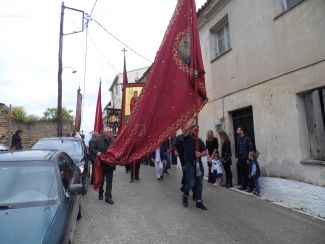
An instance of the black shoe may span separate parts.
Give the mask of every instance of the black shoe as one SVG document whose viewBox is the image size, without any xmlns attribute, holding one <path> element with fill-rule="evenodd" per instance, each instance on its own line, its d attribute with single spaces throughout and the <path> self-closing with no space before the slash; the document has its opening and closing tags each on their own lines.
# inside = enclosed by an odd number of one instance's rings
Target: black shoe
<svg viewBox="0 0 325 244">
<path fill-rule="evenodd" d="M 243 187 L 243 186 L 239 188 L 239 190 L 244 191 L 248 188 L 247 187 Z"/>
<path fill-rule="evenodd" d="M 134 181 L 134 179 L 130 179 L 130 183 L 133 183 Z"/>
<path fill-rule="evenodd" d="M 109 204 L 114 204 L 114 201 L 111 199 L 105 199 L 105 202 Z"/>
<path fill-rule="evenodd" d="M 202 209 L 203 210 L 207 210 L 207 207 L 202 204 L 204 203 L 200 202 L 196 202 L 196 207 Z"/>
<path fill-rule="evenodd" d="M 254 190 L 250 188 L 249 188 L 245 191 L 248 193 L 250 193 Z"/>
<path fill-rule="evenodd" d="M 103 200 L 103 194 L 99 194 L 98 198 L 99 200 Z"/>
<path fill-rule="evenodd" d="M 186 209 L 188 206 L 188 197 L 184 196 L 183 197 L 183 205 Z"/>
<path fill-rule="evenodd" d="M 136 178 L 135 181 L 141 181 L 141 179 L 140 178 Z"/>
<path fill-rule="evenodd" d="M 163 180 L 163 176 L 161 176 L 160 178 L 161 182 Z"/>
</svg>

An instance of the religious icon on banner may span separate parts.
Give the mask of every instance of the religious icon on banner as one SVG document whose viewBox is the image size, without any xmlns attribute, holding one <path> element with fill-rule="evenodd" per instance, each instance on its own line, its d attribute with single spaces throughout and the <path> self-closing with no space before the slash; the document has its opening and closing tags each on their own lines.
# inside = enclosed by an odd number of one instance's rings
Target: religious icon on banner
<svg viewBox="0 0 325 244">
<path fill-rule="evenodd" d="M 125 93 L 125 109 L 124 118 L 126 123 L 128 120 L 128 119 L 134 110 L 134 108 L 138 100 L 143 87 L 143 84 L 136 84 L 138 85 L 133 84 L 129 84 L 126 88 Z"/>
</svg>

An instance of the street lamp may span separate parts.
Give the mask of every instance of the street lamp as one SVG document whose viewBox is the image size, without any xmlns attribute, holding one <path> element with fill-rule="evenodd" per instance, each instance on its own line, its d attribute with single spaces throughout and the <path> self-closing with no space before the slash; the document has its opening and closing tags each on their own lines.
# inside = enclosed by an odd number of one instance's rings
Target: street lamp
<svg viewBox="0 0 325 244">
<path fill-rule="evenodd" d="M 65 69 L 72 69 L 72 73 L 74 74 L 77 73 L 77 69 L 76 71 L 73 67 L 67 66 L 62 67 Z"/>
</svg>

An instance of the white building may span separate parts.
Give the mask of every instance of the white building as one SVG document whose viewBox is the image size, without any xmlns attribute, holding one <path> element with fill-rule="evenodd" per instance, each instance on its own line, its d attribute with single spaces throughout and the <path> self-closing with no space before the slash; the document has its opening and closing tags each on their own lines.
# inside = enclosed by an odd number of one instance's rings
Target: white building
<svg viewBox="0 0 325 244">
<path fill-rule="evenodd" d="M 123 73 L 118 73 L 115 77 L 112 84 L 109 89 L 111 99 L 108 103 L 104 108 L 103 111 L 103 115 L 104 125 L 106 128 L 107 112 L 107 108 L 112 108 L 121 109 L 122 99 L 122 93 L 123 77 Z M 136 70 L 127 71 L 128 81 L 128 83 L 144 82 L 143 81 L 147 73 L 146 71 L 150 68 L 148 67 L 143 67 L 145 68 L 134 69 Z"/>
<path fill-rule="evenodd" d="M 206 84 L 209 101 L 200 114 L 199 119 L 201 137 L 205 138 L 205 131 L 209 129 L 225 130 L 231 138 L 233 155 L 235 151 L 235 128 L 240 125 L 245 127 L 249 136 L 255 141 L 256 146 L 260 153 L 259 161 L 263 175 L 301 181 L 320 186 L 325 186 L 325 49 L 325 0 L 208 0 L 206 4 L 198 11 L 199 27 L 202 51 L 206 72 Z M 235 164 L 232 171 L 235 172 Z"/>
<path fill-rule="evenodd" d="M 111 95 L 111 107 L 117 108 L 119 109 L 121 108 L 122 98 L 122 91 L 123 77 L 123 73 L 117 74 L 109 90 Z M 136 83 L 144 74 L 148 69 L 150 67 L 143 67 L 145 68 L 134 69 L 136 70 L 127 71 L 128 81 L 128 83 Z"/>
</svg>

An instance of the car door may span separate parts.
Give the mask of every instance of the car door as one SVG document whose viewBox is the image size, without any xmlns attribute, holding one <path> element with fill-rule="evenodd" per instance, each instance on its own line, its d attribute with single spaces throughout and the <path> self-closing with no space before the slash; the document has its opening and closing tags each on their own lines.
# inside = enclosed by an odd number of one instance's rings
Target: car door
<svg viewBox="0 0 325 244">
<path fill-rule="evenodd" d="M 76 226 L 78 213 L 79 212 L 79 208 L 81 204 L 81 196 L 79 195 L 70 195 L 69 198 L 70 208 L 71 213 L 70 228 L 70 239 L 72 240 Z M 81 184 L 81 176 L 79 168 L 78 168 L 70 157 L 66 154 L 64 154 L 64 159 L 70 172 L 71 178 L 70 184 Z"/>
<path fill-rule="evenodd" d="M 63 153 L 59 156 L 58 163 L 59 167 L 62 181 L 65 192 L 65 197 L 64 202 L 65 206 L 67 209 L 67 217 L 66 234 L 64 243 L 68 243 L 72 238 L 74 230 L 74 225 L 73 223 L 76 218 L 75 213 L 76 210 L 74 209 L 75 205 L 76 197 L 70 194 L 69 191 L 69 186 L 73 183 L 74 177 L 75 166 L 73 162 L 72 161 L 72 166 L 70 160 L 71 160 L 67 154 Z"/>
</svg>

